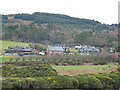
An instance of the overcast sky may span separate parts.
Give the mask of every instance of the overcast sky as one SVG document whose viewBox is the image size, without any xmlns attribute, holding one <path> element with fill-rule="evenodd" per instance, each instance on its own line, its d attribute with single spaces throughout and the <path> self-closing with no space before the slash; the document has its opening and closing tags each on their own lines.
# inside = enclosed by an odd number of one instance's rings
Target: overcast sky
<svg viewBox="0 0 120 90">
<path fill-rule="evenodd" d="M 29 13 L 31 14 L 35 12 L 44 12 L 62 14 L 68 15 L 74 17 L 84 18 L 88 19 L 92 19 L 102 22 L 100 23 L 111 24 L 118 23 L 118 1 L 120 1 L 120 0 L 1 0 L 0 3 L 0 14 L 10 14 L 25 13 Z"/>
</svg>

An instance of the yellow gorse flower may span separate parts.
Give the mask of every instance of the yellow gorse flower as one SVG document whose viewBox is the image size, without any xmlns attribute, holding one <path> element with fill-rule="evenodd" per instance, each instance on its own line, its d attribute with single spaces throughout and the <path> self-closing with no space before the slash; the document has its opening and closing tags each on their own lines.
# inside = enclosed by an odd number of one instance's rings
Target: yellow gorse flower
<svg viewBox="0 0 120 90">
<path fill-rule="evenodd" d="M 54 83 L 57 81 L 53 80 Z"/>
<path fill-rule="evenodd" d="M 11 78 L 14 80 L 19 80 L 19 78 Z"/>
<path fill-rule="evenodd" d="M 118 71 L 114 70 L 109 73 L 120 73 Z"/>
<path fill-rule="evenodd" d="M 35 79 L 33 78 L 27 77 L 29 78 L 25 78 L 25 80 L 35 81 Z"/>
<path fill-rule="evenodd" d="M 101 74 L 95 73 L 95 75 L 99 75 Z"/>
<path fill-rule="evenodd" d="M 52 77 L 48 77 L 47 80 L 49 80 L 54 79 Z"/>
<path fill-rule="evenodd" d="M 101 81 L 99 79 L 94 76 L 88 76 L 98 81 Z"/>
<path fill-rule="evenodd" d="M 113 78 L 106 76 L 102 76 L 108 79 L 112 79 Z"/>
</svg>

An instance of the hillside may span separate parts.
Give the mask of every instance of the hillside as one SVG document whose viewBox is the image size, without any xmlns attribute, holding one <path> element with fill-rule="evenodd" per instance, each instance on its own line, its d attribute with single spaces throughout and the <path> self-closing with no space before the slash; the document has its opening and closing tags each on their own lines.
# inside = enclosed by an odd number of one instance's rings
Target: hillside
<svg viewBox="0 0 120 90">
<path fill-rule="evenodd" d="M 3 26 L 2 24 L 3 29 L 2 34 L 2 40 L 6 40 L 13 41 L 31 43 L 36 43 L 47 44 L 51 45 L 58 44 L 70 46 L 80 45 L 88 45 L 102 47 L 100 46 L 113 47 L 117 47 L 118 39 L 118 35 L 117 26 L 119 25 L 115 24 L 109 25 L 105 24 L 101 24 L 100 22 L 94 20 L 82 19 L 69 16 L 60 14 L 57 14 L 45 13 L 36 12 L 32 14 L 21 14 L 7 15 L 3 15 Z"/>
<path fill-rule="evenodd" d="M 59 14 L 57 14 L 45 13 L 36 12 L 32 14 L 16 14 L 14 15 L 14 19 L 22 20 L 33 21 L 35 23 L 42 24 L 46 24 L 50 23 L 51 24 L 55 24 L 63 26 L 63 28 L 67 28 L 68 30 L 68 28 L 75 29 L 85 29 L 100 30 L 108 29 L 112 30 L 116 29 L 116 26 L 118 25 L 111 25 L 101 24 L 100 22 L 93 20 L 86 19 L 80 18 L 82 19 L 78 18 L 77 18 L 65 15 Z M 3 15 L 3 22 L 7 23 L 6 22 L 12 23 L 16 21 L 8 20 L 7 15 Z"/>
</svg>

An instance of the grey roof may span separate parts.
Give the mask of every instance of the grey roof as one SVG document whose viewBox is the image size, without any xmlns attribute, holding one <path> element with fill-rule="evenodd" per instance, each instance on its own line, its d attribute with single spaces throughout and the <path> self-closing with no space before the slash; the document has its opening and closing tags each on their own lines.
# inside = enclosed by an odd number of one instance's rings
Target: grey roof
<svg viewBox="0 0 120 90">
<path fill-rule="evenodd" d="M 31 52 L 31 49 L 27 49 L 23 46 L 9 46 L 8 49 L 5 49 L 6 52 L 20 52 L 18 51 L 25 52 Z"/>
<path fill-rule="evenodd" d="M 64 51 L 64 50 L 62 46 L 51 46 L 47 48 L 49 49 L 47 50 L 52 51 Z"/>
<path fill-rule="evenodd" d="M 81 53 L 83 51 L 94 52 L 98 52 L 100 50 L 94 47 L 84 47 L 80 49 Z"/>
<path fill-rule="evenodd" d="M 5 51 L 31 51 L 31 49 L 5 49 Z"/>
<path fill-rule="evenodd" d="M 25 49 L 25 47 L 23 46 L 9 46 L 8 49 Z"/>
</svg>

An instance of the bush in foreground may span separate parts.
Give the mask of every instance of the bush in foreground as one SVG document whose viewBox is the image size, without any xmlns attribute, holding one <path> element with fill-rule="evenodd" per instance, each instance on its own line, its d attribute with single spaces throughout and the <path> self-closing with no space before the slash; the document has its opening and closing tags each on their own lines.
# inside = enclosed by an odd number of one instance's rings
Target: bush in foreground
<svg viewBox="0 0 120 90">
<path fill-rule="evenodd" d="M 2 66 L 2 75 L 5 77 L 33 77 L 48 76 L 53 76 L 57 75 L 57 74 L 56 70 L 52 69 L 53 68 L 49 65 L 45 63 L 40 62 L 42 63 L 40 64 L 33 64 L 30 66 L 25 66 L 19 67 L 12 65 L 9 64 L 5 65 Z"/>
<path fill-rule="evenodd" d="M 91 90 L 96 89 L 94 90 L 99 89 L 97 90 L 102 89 L 119 89 L 120 87 L 119 85 L 120 81 L 120 75 L 119 71 L 118 73 L 113 73 L 113 72 L 109 74 L 104 73 L 100 74 L 88 74 L 73 76 L 52 76 L 36 77 L 27 77 L 23 78 L 13 77 L 3 78 L 2 83 L 3 81 L 3 88 L 14 88 L 18 89 L 25 88 L 30 88 L 28 89 L 32 88 L 36 89 L 37 88 L 41 89 L 42 87 L 42 89 L 46 88 L 50 88 L 59 89 L 57 88 L 66 89 L 93 89 Z"/>
</svg>

